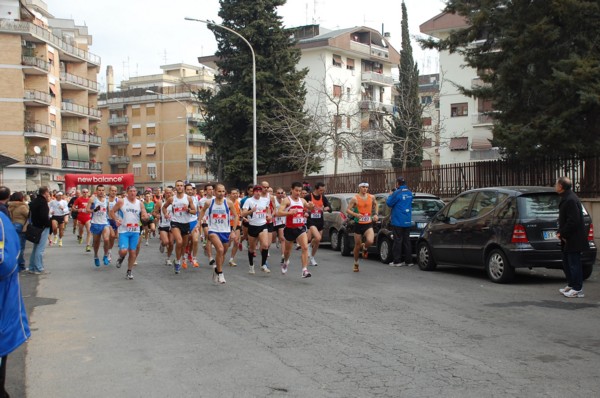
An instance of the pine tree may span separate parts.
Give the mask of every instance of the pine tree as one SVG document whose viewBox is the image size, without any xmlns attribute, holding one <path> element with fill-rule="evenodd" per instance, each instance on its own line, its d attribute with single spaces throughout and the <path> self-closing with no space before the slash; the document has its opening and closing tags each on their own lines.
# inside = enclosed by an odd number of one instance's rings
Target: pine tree
<svg viewBox="0 0 600 398">
<path fill-rule="evenodd" d="M 257 112 L 259 130 L 257 134 L 258 160 L 258 175 L 290 171 L 294 168 L 286 156 L 294 153 L 294 147 L 279 147 L 274 144 L 271 134 L 262 132 L 261 126 L 270 125 L 269 130 L 276 129 L 277 118 L 273 111 L 283 106 L 299 118 L 304 118 L 303 108 L 305 93 L 303 81 L 307 71 L 297 71 L 296 66 L 300 58 L 300 51 L 283 27 L 281 17 L 277 15 L 277 8 L 285 4 L 285 0 L 220 0 L 220 10 L 221 24 L 238 32 L 250 42 L 256 54 Z M 252 61 L 250 49 L 239 37 L 214 25 L 209 25 L 218 42 L 217 65 L 222 73 L 215 78 L 218 89 L 216 95 L 203 91 L 198 95 L 206 103 L 207 121 L 204 131 L 213 142 L 210 155 L 211 167 L 221 179 L 235 186 L 252 181 L 253 140 L 252 135 Z"/>
<path fill-rule="evenodd" d="M 408 26 L 408 16 L 406 6 L 402 1 L 402 19 L 401 23 L 402 33 L 402 45 L 400 55 L 398 93 L 395 106 L 396 110 L 392 121 L 393 145 L 392 167 L 399 168 L 416 167 L 421 165 L 422 159 L 422 144 L 423 140 L 422 131 L 422 108 L 419 102 L 418 92 L 419 72 L 418 67 L 413 58 Z"/>
</svg>

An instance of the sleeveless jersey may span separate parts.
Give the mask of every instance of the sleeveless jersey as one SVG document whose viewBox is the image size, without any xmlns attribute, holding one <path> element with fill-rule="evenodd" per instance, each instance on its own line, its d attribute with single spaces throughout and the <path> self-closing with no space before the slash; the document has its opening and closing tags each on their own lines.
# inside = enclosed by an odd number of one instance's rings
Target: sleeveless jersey
<svg viewBox="0 0 600 398">
<path fill-rule="evenodd" d="M 301 198 L 295 201 L 293 200 L 291 196 L 288 196 L 290 203 L 285 210 L 288 211 L 292 211 L 296 214 L 286 216 L 286 228 L 299 228 L 303 227 L 306 223 L 306 219 L 304 216 L 304 206 Z"/>
<path fill-rule="evenodd" d="M 286 221 L 286 217 L 284 216 L 280 216 L 282 217 L 274 217 L 274 226 L 284 225 Z M 275 203 L 276 207 L 275 212 L 277 212 L 280 206 L 280 202 L 275 197 Z"/>
<path fill-rule="evenodd" d="M 248 210 L 252 210 L 256 205 L 257 209 L 249 215 L 249 224 L 253 226 L 264 226 L 267 222 L 267 213 L 271 202 L 268 198 L 262 197 L 256 199 L 253 197 L 249 197 L 244 204 L 243 209 Z"/>
<path fill-rule="evenodd" d="M 373 197 L 369 194 L 366 200 L 361 198 L 359 194 L 355 196 L 357 204 L 357 213 L 361 214 L 358 220 L 358 224 L 367 224 L 372 222 L 371 218 L 373 202 Z"/>
<path fill-rule="evenodd" d="M 150 218 L 149 217 L 149 221 L 153 221 L 154 219 L 153 213 L 155 206 L 155 205 L 154 201 L 148 202 L 144 201 L 143 203 L 146 210 Z"/>
<path fill-rule="evenodd" d="M 190 214 L 190 222 L 197 221 L 198 219 L 199 206 L 199 202 L 198 198 L 194 195 L 195 196 L 191 196 L 193 202 L 195 207 L 196 207 L 197 213 L 195 214 Z"/>
<path fill-rule="evenodd" d="M 127 198 L 123 200 L 123 204 L 119 211 L 121 218 L 121 224 L 118 229 L 119 233 L 132 232 L 140 233 L 140 226 L 141 208 L 140 210 L 141 202 L 136 198 L 132 204 Z"/>
<path fill-rule="evenodd" d="M 241 215 L 241 210 L 239 201 L 234 201 L 234 206 L 231 210 L 230 215 L 230 226 L 232 227 L 236 227 L 235 223 L 235 219 L 234 219 L 237 214 L 238 218 L 238 225 L 241 225 L 241 218 L 240 213 Z"/>
<path fill-rule="evenodd" d="M 190 215 L 188 212 L 189 202 L 188 195 L 184 194 L 183 198 L 178 198 L 177 195 L 173 197 L 173 204 L 172 202 L 173 214 L 170 220 L 173 222 L 187 224 L 185 223 L 190 223 Z"/>
<path fill-rule="evenodd" d="M 213 198 L 209 207 L 206 213 L 208 220 L 208 228 L 209 232 L 226 233 L 231 232 L 230 219 L 230 210 L 228 207 L 225 199 L 223 199 L 223 203 L 217 205 L 215 197 Z"/>
<path fill-rule="evenodd" d="M 104 224 L 108 224 L 108 219 L 107 215 L 108 209 L 108 198 L 105 197 L 103 201 L 101 201 L 95 196 L 93 204 L 91 224 L 98 224 L 102 225 Z"/>
<path fill-rule="evenodd" d="M 172 204 L 167 207 L 166 212 L 169 216 L 169 217 L 164 216 L 162 213 L 158 224 L 159 227 L 167 228 L 170 227 L 171 218 L 173 213 L 172 212 L 173 206 Z"/>
<path fill-rule="evenodd" d="M 311 200 L 311 201 L 314 205 L 314 207 L 309 216 L 312 220 L 322 220 L 323 216 L 323 210 L 324 204 L 323 197 L 322 195 L 318 201 L 312 193 L 310 194 Z"/>
<path fill-rule="evenodd" d="M 215 198 L 213 197 L 209 198 L 205 197 L 202 197 L 198 202 L 198 207 L 199 205 L 200 209 L 204 207 L 206 202 L 209 201 L 211 201 Z M 207 216 L 206 212 L 202 220 L 201 219 L 201 223 L 206 224 L 208 219 Z"/>
<path fill-rule="evenodd" d="M 113 201 L 110 200 L 110 196 L 108 199 L 108 210 L 110 211 L 119 200 L 119 199 L 116 195 Z"/>
</svg>

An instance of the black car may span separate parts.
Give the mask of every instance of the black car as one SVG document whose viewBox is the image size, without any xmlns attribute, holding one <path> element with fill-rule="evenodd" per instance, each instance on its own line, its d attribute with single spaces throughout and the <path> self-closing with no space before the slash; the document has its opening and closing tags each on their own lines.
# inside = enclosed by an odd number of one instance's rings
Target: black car
<svg viewBox="0 0 600 398">
<path fill-rule="evenodd" d="M 393 236 L 391 229 L 391 210 L 386 203 L 389 193 L 374 194 L 377 205 L 377 213 L 380 221 L 374 224 L 375 242 L 369 249 L 370 252 L 378 254 L 382 263 L 389 263 L 393 260 L 392 256 Z M 413 193 L 412 214 L 412 225 L 410 233 L 412 249 L 414 255 L 416 252 L 416 243 L 426 225 L 439 210 L 444 206 L 444 202 L 436 196 L 429 193 Z M 354 238 L 351 221 L 346 220 L 340 230 L 340 243 L 342 255 L 350 255 L 354 247 Z"/>
<path fill-rule="evenodd" d="M 552 187 L 498 187 L 471 190 L 463 192 L 444 207 L 427 226 L 417 244 L 417 260 L 421 270 L 434 270 L 438 264 L 461 266 L 484 267 L 488 276 L 493 282 L 502 283 L 512 281 L 516 268 L 526 268 L 541 267 L 562 269 L 562 254 L 559 240 L 556 236 L 558 215 L 558 206 L 560 198 Z M 582 259 L 584 278 L 587 279 L 592 273 L 597 250 L 593 240 L 593 227 L 591 218 L 584 207 L 583 211 L 586 231 L 588 235 L 589 248 L 582 253 Z"/>
</svg>

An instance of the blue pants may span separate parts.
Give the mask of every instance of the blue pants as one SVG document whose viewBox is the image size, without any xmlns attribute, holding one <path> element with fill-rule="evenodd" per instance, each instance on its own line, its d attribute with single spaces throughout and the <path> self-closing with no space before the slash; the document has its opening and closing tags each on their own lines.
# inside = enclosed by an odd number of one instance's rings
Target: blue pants
<svg viewBox="0 0 600 398">
<path fill-rule="evenodd" d="M 581 260 L 581 252 L 563 252 L 562 255 L 563 269 L 567 280 L 567 284 L 573 289 L 578 291 L 582 290 L 583 286 L 583 274 Z"/>
<path fill-rule="evenodd" d="M 43 230 L 40 240 L 39 244 L 34 244 L 30 258 L 29 270 L 33 272 L 40 272 L 44 270 L 43 259 L 44 252 L 46 247 L 48 243 L 48 237 L 50 232 L 50 228 L 48 227 Z"/>
<path fill-rule="evenodd" d="M 23 224 L 17 223 L 13 223 L 14 226 L 17 233 L 19 237 L 20 243 L 20 251 L 17 262 L 19 267 L 19 271 L 21 271 L 25 270 L 25 263 L 24 254 L 26 241 L 25 236 L 26 235 L 22 232 L 23 228 Z"/>
</svg>

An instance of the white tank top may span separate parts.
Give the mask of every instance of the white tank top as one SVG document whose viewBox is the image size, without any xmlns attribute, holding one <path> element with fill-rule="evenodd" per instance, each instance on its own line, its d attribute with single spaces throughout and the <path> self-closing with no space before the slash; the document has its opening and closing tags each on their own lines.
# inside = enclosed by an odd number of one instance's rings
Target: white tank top
<svg viewBox="0 0 600 398">
<path fill-rule="evenodd" d="M 199 209 L 202 209 L 207 201 L 211 201 L 215 198 L 213 197 L 209 198 L 205 197 L 202 197 L 199 201 L 198 203 Z M 202 220 L 200 221 L 204 224 L 208 222 L 208 218 L 206 212 Z"/>
<path fill-rule="evenodd" d="M 269 208 L 270 204 L 270 200 L 265 197 L 261 197 L 258 199 L 253 198 L 255 197 L 250 197 L 245 201 L 244 206 L 244 210 L 252 210 L 255 206 L 257 207 L 256 211 L 248 215 L 249 220 L 249 224 L 253 226 L 264 226 L 267 222 L 267 212 Z"/>
<path fill-rule="evenodd" d="M 123 200 L 123 204 L 119 211 L 121 218 L 121 224 L 118 229 L 119 229 L 119 233 L 130 232 L 140 232 L 141 202 L 136 198 L 132 204 L 127 197 Z"/>
<path fill-rule="evenodd" d="M 108 224 L 108 219 L 107 215 L 108 209 L 108 199 L 105 197 L 103 201 L 100 201 L 96 196 L 93 204 L 91 224 L 97 224 L 104 225 Z"/>
<path fill-rule="evenodd" d="M 274 226 L 283 225 L 285 224 L 286 217 L 284 216 L 280 216 L 282 217 L 275 217 L 274 220 Z M 275 197 L 275 212 L 277 212 L 280 206 L 280 202 Z"/>
<path fill-rule="evenodd" d="M 176 194 L 173 198 L 172 209 L 173 213 L 171 219 L 172 222 L 181 223 L 185 224 L 190 222 L 190 214 L 188 213 L 189 201 L 189 196 L 185 193 L 182 199 L 178 198 Z"/>
<path fill-rule="evenodd" d="M 197 221 L 198 219 L 198 207 L 199 201 L 197 197 L 195 196 L 191 196 L 192 198 L 192 200 L 196 208 L 197 212 L 196 214 L 189 214 L 190 222 Z"/>
<path fill-rule="evenodd" d="M 161 216 L 159 222 L 159 227 L 167 228 L 170 227 L 171 218 L 173 213 L 172 212 L 173 205 L 169 205 L 166 210 L 166 213 L 170 216 L 168 217 L 164 216 L 161 210 Z"/>
<path fill-rule="evenodd" d="M 208 220 L 208 230 L 211 232 L 224 233 L 231 232 L 230 219 L 230 212 L 225 199 L 223 199 L 223 203 L 219 204 L 216 203 L 216 199 L 213 198 L 211 204 L 208 209 L 206 213 Z"/>
</svg>

